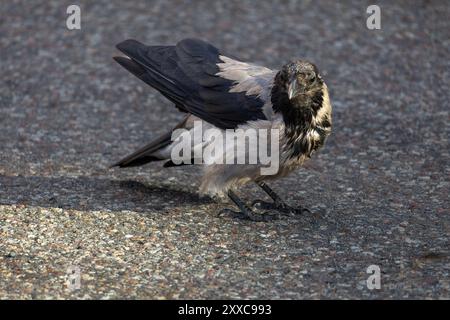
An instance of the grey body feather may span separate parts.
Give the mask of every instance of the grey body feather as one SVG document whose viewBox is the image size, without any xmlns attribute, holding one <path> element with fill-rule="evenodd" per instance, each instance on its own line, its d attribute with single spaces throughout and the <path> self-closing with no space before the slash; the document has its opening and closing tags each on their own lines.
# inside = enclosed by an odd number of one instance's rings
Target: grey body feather
<svg viewBox="0 0 450 320">
<path fill-rule="evenodd" d="M 128 40 L 117 47 L 130 58 L 116 58 L 120 64 L 141 79 L 157 89 L 177 106 L 182 111 L 188 113 L 186 118 L 174 128 L 183 128 L 191 131 L 196 130 L 193 125 L 194 121 L 202 121 L 204 130 L 212 128 L 220 130 L 224 133 L 226 129 L 278 129 L 280 133 L 279 143 L 280 149 L 279 171 L 273 175 L 261 175 L 262 163 L 233 165 L 225 164 L 203 164 L 203 174 L 200 191 L 212 195 L 224 195 L 227 191 L 251 181 L 259 181 L 278 178 L 287 174 L 302 164 L 317 148 L 321 146 L 331 130 L 331 106 L 326 85 L 323 83 L 320 94 L 322 99 L 320 108 L 312 115 L 306 126 L 294 136 L 289 136 L 286 120 L 282 113 L 274 111 L 272 92 L 275 78 L 279 71 L 235 60 L 221 54 L 212 46 L 196 40 L 184 40 L 175 47 L 147 47 Z M 163 139 L 158 139 L 140 154 L 133 153 L 133 161 L 142 157 L 150 161 L 161 160 L 169 160 L 175 143 L 167 139 L 167 133 Z M 127 157 L 128 161 L 120 161 L 115 165 L 127 167 L 131 157 Z M 302 145 L 303 153 L 297 154 L 292 146 Z M 250 145 L 246 152 L 257 152 L 254 145 Z M 329 126 L 321 126 L 325 118 Z M 207 147 L 202 143 L 199 148 Z M 152 51 L 158 51 L 159 56 Z"/>
</svg>

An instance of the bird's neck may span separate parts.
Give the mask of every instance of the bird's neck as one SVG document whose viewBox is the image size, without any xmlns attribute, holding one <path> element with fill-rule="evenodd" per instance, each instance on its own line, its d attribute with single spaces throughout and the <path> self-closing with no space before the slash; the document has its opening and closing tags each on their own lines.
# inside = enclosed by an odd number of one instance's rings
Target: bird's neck
<svg viewBox="0 0 450 320">
<path fill-rule="evenodd" d="M 279 86 L 273 86 L 271 94 L 271 101 L 274 112 L 282 114 L 286 127 L 296 131 L 300 131 L 308 130 L 314 123 L 313 119 L 316 117 L 318 111 L 321 107 L 323 102 L 323 95 L 322 91 L 318 91 L 314 96 L 301 96 L 291 101 L 284 90 L 281 90 Z"/>
<path fill-rule="evenodd" d="M 282 115 L 285 125 L 285 136 L 288 149 L 293 150 L 293 156 L 297 157 L 301 155 L 310 156 L 311 152 L 320 147 L 323 143 L 327 134 L 322 134 L 323 129 L 317 118 L 318 111 L 322 108 L 323 102 L 323 92 L 320 91 L 312 97 L 301 98 L 293 101 L 289 100 L 287 94 L 275 86 L 272 89 L 272 97 L 271 95 L 273 110 Z M 314 135 L 310 135 L 316 130 L 320 138 L 318 142 L 314 141 Z"/>
</svg>

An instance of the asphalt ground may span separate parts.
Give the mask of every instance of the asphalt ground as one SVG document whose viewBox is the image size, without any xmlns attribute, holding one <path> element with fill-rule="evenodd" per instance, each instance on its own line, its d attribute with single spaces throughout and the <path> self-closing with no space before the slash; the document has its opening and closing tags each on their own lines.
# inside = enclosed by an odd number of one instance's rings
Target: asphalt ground
<svg viewBox="0 0 450 320">
<path fill-rule="evenodd" d="M 48 299 L 61 298 L 143 299 L 222 298 L 316 299 L 321 298 L 450 298 L 449 104 L 450 8 L 447 1 L 376 1 L 381 9 L 381 30 L 369 30 L 366 26 L 368 1 L 75 1 L 81 6 L 81 30 L 66 29 L 67 1 L 1 1 L 0 12 L 0 298 Z M 333 132 L 324 149 L 300 170 L 270 185 L 292 205 L 301 204 L 314 212 L 265 224 L 216 216 L 219 209 L 232 205 L 198 197 L 199 167 L 161 169 L 161 163 L 124 170 L 107 168 L 110 164 L 164 132 L 182 117 L 169 102 L 112 61 L 116 43 L 132 37 L 148 44 L 173 44 L 186 37 L 199 37 L 242 59 L 275 68 L 296 57 L 309 59 L 319 66 L 329 87 L 333 108 Z M 381 289 L 367 289 L 368 266 L 377 264 L 381 272 Z M 66 284 L 68 271 L 80 269 L 80 288 L 72 291 Z M 250 185 L 239 192 L 249 202 L 264 195 L 255 187 Z"/>
</svg>

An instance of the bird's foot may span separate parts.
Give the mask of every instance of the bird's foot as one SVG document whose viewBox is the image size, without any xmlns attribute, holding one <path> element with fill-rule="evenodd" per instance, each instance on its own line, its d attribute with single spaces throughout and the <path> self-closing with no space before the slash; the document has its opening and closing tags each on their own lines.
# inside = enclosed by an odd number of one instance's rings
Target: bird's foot
<svg viewBox="0 0 450 320">
<path fill-rule="evenodd" d="M 310 213 L 312 212 L 308 209 L 301 206 L 297 208 L 292 207 L 283 202 L 268 202 L 261 200 L 254 200 L 251 206 L 257 209 L 268 210 L 275 210 L 284 214 L 289 215 L 299 215 L 306 212 Z"/>
<path fill-rule="evenodd" d="M 232 216 L 230 217 L 234 218 L 259 222 L 263 221 L 264 222 L 271 221 L 279 219 L 279 215 L 268 212 L 258 213 L 253 212 L 250 208 L 247 208 L 243 210 L 239 211 L 235 211 L 228 208 L 225 208 L 220 211 L 218 215 L 220 216 L 227 215 Z"/>
</svg>

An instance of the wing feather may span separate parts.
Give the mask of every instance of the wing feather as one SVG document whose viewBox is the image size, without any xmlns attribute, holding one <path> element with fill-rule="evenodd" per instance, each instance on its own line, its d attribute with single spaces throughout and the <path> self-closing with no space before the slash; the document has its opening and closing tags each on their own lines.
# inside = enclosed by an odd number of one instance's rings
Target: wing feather
<svg viewBox="0 0 450 320">
<path fill-rule="evenodd" d="M 265 119 L 263 108 L 274 72 L 266 68 L 238 61 L 222 55 L 217 48 L 206 42 L 196 39 L 186 39 L 181 41 L 175 46 L 147 46 L 135 40 L 127 40 L 117 45 L 117 48 L 129 57 L 128 61 L 120 60 L 128 58 L 115 58 L 119 63 L 142 80 L 159 91 L 166 97 L 177 105 L 179 109 L 190 113 L 220 128 L 232 128 L 251 120 Z"/>
</svg>

